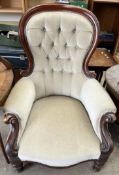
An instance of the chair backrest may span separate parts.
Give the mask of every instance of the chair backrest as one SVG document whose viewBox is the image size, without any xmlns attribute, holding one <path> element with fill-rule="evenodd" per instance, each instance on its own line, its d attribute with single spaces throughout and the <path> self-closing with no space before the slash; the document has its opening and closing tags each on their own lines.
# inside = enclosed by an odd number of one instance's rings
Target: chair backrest
<svg viewBox="0 0 119 175">
<path fill-rule="evenodd" d="M 28 57 L 29 61 L 28 69 L 22 72 L 22 75 L 29 75 L 32 71 L 31 77 L 34 81 L 36 85 L 37 95 L 38 98 L 44 96 L 53 94 L 64 95 L 72 96 L 77 98 L 82 84 L 86 79 L 86 75 L 90 76 L 87 66 L 90 58 L 95 49 L 98 37 L 99 24 L 96 18 L 92 13 L 87 10 L 82 9 L 78 7 L 62 5 L 51 4 L 49 5 L 40 5 L 33 8 L 26 13 L 22 18 L 20 22 L 20 38 L 24 49 Z"/>
</svg>

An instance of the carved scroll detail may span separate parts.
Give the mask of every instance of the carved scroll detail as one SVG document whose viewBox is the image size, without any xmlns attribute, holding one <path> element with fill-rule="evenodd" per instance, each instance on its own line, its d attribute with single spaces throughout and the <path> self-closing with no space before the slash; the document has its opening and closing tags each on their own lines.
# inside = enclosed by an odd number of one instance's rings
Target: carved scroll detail
<svg viewBox="0 0 119 175">
<path fill-rule="evenodd" d="M 17 140 L 19 129 L 19 123 L 18 119 L 15 114 L 10 113 L 6 113 L 4 116 L 4 121 L 6 124 L 10 124 L 10 131 L 6 144 L 5 149 L 7 154 L 9 158 L 10 163 L 14 166 L 13 167 L 17 169 L 17 171 L 19 171 L 23 169 L 23 164 L 19 158 L 18 157 L 18 153 Z"/>
<path fill-rule="evenodd" d="M 113 144 L 113 140 L 112 142 L 111 136 L 108 129 L 108 125 L 109 123 L 113 123 L 116 119 L 116 117 L 114 113 L 105 113 L 107 114 L 103 115 L 100 123 L 101 131 L 102 142 L 100 146 L 101 146 L 101 154 L 99 158 L 99 159 L 94 162 L 94 166 L 93 168 L 97 171 L 99 171 L 101 168 L 105 163 L 109 157 L 113 150 L 114 145 Z"/>
</svg>

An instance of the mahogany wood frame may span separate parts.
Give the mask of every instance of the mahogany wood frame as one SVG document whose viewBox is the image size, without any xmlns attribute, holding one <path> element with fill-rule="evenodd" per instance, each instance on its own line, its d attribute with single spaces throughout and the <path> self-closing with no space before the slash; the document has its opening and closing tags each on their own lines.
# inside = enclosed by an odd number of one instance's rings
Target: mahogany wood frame
<svg viewBox="0 0 119 175">
<path fill-rule="evenodd" d="M 93 13 L 87 10 L 76 7 L 64 5 L 51 4 L 49 5 L 40 5 L 32 8 L 28 11 L 25 14 L 22 18 L 20 22 L 20 27 L 19 32 L 21 43 L 29 60 L 29 64 L 27 69 L 23 71 L 22 69 L 20 73 L 22 77 L 23 76 L 27 76 L 31 74 L 33 70 L 34 66 L 34 64 L 33 57 L 28 44 L 25 32 L 25 27 L 30 18 L 35 14 L 42 12 L 49 11 L 69 11 L 75 13 L 79 13 L 84 16 L 90 20 L 93 26 L 94 34 L 92 43 L 88 51 L 87 52 L 83 65 L 83 69 L 86 76 L 90 77 L 91 78 L 96 76 L 88 71 L 88 65 L 90 58 L 95 50 L 97 43 L 98 40 L 99 24 L 96 17 L 93 14 Z M 4 117 L 4 120 L 6 124 L 10 124 L 11 126 L 10 134 L 9 135 L 6 144 L 6 151 L 9 158 L 11 164 L 19 171 L 23 169 L 23 163 L 18 157 L 18 153 L 17 140 L 19 129 L 19 123 L 18 118 L 19 117 L 14 114 L 10 113 L 6 113 Z M 99 159 L 94 161 L 94 170 L 99 171 L 106 161 L 111 153 L 113 149 L 113 143 L 111 139 L 110 134 L 108 130 L 108 123 L 113 123 L 116 119 L 115 114 L 113 113 L 106 113 L 106 114 L 102 116 L 100 123 L 102 142 L 100 146 L 101 150 L 101 154 Z"/>
</svg>

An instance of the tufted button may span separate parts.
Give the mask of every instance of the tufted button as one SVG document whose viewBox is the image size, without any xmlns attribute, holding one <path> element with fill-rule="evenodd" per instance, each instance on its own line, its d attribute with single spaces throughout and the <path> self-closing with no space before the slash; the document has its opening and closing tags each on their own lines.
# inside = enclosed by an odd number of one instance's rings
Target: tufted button
<svg viewBox="0 0 119 175">
<path fill-rule="evenodd" d="M 66 44 L 65 42 L 64 47 L 67 48 L 67 43 Z"/>
<path fill-rule="evenodd" d="M 45 70 L 42 70 L 43 75 L 45 72 Z"/>
<path fill-rule="evenodd" d="M 41 43 L 37 46 L 39 46 L 40 49 L 41 47 Z"/>
<path fill-rule="evenodd" d="M 51 71 L 53 74 L 54 71 L 52 67 Z"/>
<path fill-rule="evenodd" d="M 46 28 L 44 26 L 42 29 L 43 32 L 46 32 Z"/>
<path fill-rule="evenodd" d="M 56 59 L 59 60 L 59 55 L 57 55 Z"/>
<path fill-rule="evenodd" d="M 78 49 L 78 46 L 76 44 L 75 49 Z"/>
<path fill-rule="evenodd" d="M 46 59 L 49 60 L 49 56 L 47 56 Z"/>
<path fill-rule="evenodd" d="M 59 34 L 61 32 L 61 28 L 59 26 L 58 31 Z"/>
<path fill-rule="evenodd" d="M 76 32 L 76 28 L 75 27 L 72 31 L 72 33 L 75 33 Z"/>
<path fill-rule="evenodd" d="M 70 61 L 72 59 L 70 57 L 66 60 Z"/>
<path fill-rule="evenodd" d="M 54 47 L 54 42 L 52 42 L 51 45 L 51 47 Z"/>
</svg>

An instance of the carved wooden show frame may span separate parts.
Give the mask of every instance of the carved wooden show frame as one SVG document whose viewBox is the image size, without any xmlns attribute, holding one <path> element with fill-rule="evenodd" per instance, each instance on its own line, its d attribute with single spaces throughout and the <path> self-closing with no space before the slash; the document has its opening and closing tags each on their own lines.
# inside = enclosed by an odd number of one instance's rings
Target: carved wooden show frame
<svg viewBox="0 0 119 175">
<path fill-rule="evenodd" d="M 19 33 L 21 42 L 29 61 L 28 68 L 25 70 L 21 70 L 21 76 L 27 76 L 31 74 L 33 70 L 34 66 L 34 63 L 32 54 L 29 47 L 25 33 L 25 27 L 28 21 L 34 14 L 46 11 L 70 11 L 74 13 L 79 13 L 84 16 L 90 20 L 93 26 L 94 34 L 92 43 L 88 51 L 83 64 L 83 69 L 86 76 L 91 78 L 95 76 L 95 75 L 89 72 L 88 68 L 88 64 L 91 57 L 96 47 L 98 39 L 99 28 L 99 24 L 96 18 L 93 14 L 93 13 L 87 10 L 81 9 L 77 7 L 63 5 L 51 4 L 49 5 L 45 5 L 37 6 L 32 8 L 28 11 L 25 14 L 22 18 L 20 22 L 20 28 Z M 23 169 L 23 163 L 18 157 L 18 153 L 17 140 L 19 129 L 19 123 L 18 118 L 19 117 L 14 114 L 10 113 L 6 113 L 4 117 L 4 120 L 6 124 L 10 124 L 11 126 L 10 133 L 7 140 L 6 145 L 6 151 L 9 158 L 10 163 L 19 171 Z M 100 123 L 102 140 L 101 147 L 100 145 L 101 150 L 101 154 L 99 159 L 98 160 L 94 160 L 94 166 L 93 166 L 96 171 L 99 171 L 104 164 L 107 160 L 113 149 L 113 143 L 108 130 L 108 124 L 114 122 L 116 118 L 114 113 L 106 113 L 106 114 L 102 116 Z"/>
</svg>

